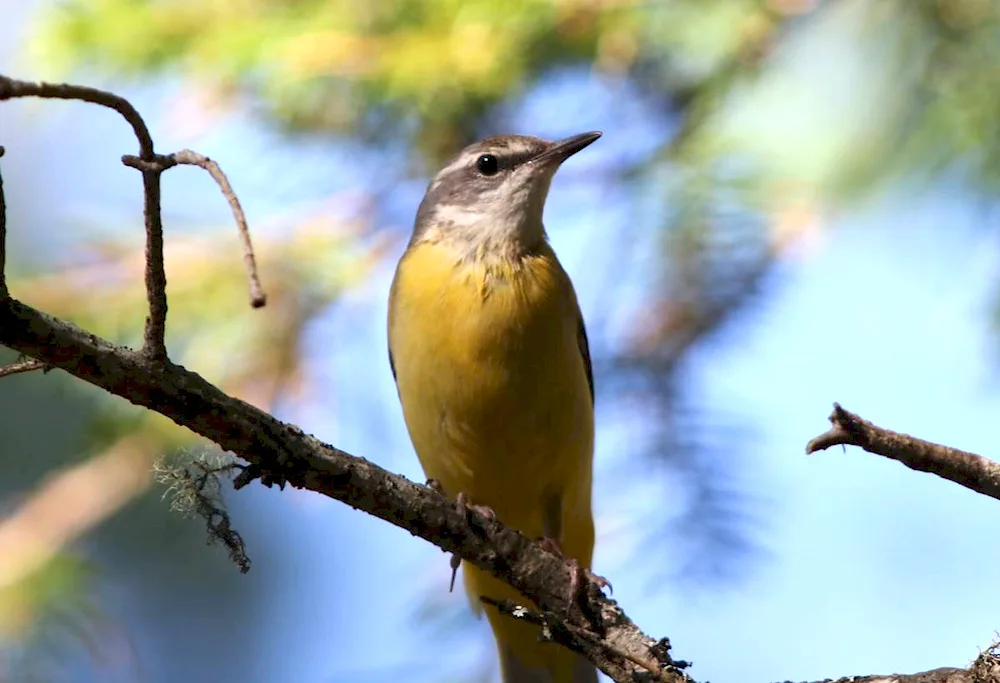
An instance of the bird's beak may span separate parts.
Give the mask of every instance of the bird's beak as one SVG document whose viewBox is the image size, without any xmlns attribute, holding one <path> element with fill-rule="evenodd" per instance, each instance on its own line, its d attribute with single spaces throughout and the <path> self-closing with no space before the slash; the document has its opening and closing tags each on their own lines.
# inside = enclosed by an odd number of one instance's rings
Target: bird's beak
<svg viewBox="0 0 1000 683">
<path fill-rule="evenodd" d="M 591 131 L 560 140 L 531 160 L 530 164 L 540 166 L 559 165 L 571 156 L 588 146 L 601 137 L 602 133 L 598 131 Z"/>
</svg>

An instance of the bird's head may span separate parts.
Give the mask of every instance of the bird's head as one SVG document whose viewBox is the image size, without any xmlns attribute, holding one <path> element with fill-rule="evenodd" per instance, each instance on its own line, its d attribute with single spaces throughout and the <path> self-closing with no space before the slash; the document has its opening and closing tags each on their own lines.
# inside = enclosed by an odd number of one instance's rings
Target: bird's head
<svg viewBox="0 0 1000 683">
<path fill-rule="evenodd" d="M 448 242 L 477 257 L 514 255 L 530 251 L 546 238 L 541 217 L 552 178 L 563 161 L 601 137 L 601 132 L 588 132 L 555 142 L 529 136 L 508 135 L 488 138 L 466 147 L 436 174 L 426 193 L 418 211 L 411 245 L 425 241 Z"/>
</svg>

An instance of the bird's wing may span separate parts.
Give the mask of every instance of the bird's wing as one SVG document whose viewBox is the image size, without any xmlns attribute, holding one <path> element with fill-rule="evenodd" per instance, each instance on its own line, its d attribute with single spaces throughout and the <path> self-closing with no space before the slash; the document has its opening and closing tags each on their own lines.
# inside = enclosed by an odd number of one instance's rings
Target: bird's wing
<svg viewBox="0 0 1000 683">
<path fill-rule="evenodd" d="M 584 362 L 592 403 L 594 402 L 595 393 L 592 366 L 587 335 L 585 325 L 581 314 L 578 313 L 578 345 Z"/>
<path fill-rule="evenodd" d="M 390 332 L 390 338 L 387 342 L 387 350 L 390 367 L 397 390 L 397 394 L 399 394 L 398 380 L 391 345 L 391 331 L 393 324 L 396 296 L 396 291 L 398 276 L 398 267 L 390 288 L 389 298 L 387 327 Z"/>
</svg>

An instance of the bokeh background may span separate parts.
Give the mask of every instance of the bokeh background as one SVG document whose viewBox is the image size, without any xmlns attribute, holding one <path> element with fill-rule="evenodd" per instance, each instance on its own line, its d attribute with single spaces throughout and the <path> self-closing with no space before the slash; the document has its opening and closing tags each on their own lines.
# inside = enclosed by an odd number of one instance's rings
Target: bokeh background
<svg viewBox="0 0 1000 683">
<path fill-rule="evenodd" d="M 805 457 L 805 441 L 824 430 L 832 401 L 888 427 L 985 454 L 997 451 L 997 162 L 1000 156 L 1000 7 L 995 0 L 381 0 L 0 0 L 0 72 L 20 78 L 72 80 L 127 95 L 146 117 L 161 153 L 191 146 L 223 164 L 250 217 L 269 306 L 249 309 L 237 238 L 225 202 L 201 170 L 181 167 L 164 175 L 171 354 L 215 383 L 338 446 L 422 480 L 403 425 L 385 353 L 384 324 L 388 283 L 428 177 L 442 160 L 475 137 L 507 131 L 557 137 L 599 128 L 606 136 L 559 171 L 545 215 L 550 237 L 576 284 L 588 323 L 597 379 L 596 570 L 614 581 L 616 599 L 649 634 L 669 636 L 696 679 L 718 681 L 800 680 L 967 665 L 1000 629 L 997 502 L 854 449 Z M 313 493 L 257 487 L 224 496 L 254 564 L 245 576 L 206 537 L 202 522 L 175 515 L 151 473 L 154 461 L 199 457 L 207 447 L 182 430 L 54 371 L 0 380 L 0 681 L 451 682 L 496 680 L 487 625 L 469 616 L 462 593 L 449 594 L 446 556 L 408 534 Z M 77 103 L 17 101 L 0 104 L 13 293 L 125 344 L 138 340 L 143 317 L 140 178 L 118 160 L 137 148 L 126 125 L 112 112 Z"/>
</svg>

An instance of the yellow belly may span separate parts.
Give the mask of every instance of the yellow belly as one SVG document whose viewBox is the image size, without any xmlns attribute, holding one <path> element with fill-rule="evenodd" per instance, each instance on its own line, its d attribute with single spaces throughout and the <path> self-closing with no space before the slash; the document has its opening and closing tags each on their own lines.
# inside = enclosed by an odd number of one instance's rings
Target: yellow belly
<svg viewBox="0 0 1000 683">
<path fill-rule="evenodd" d="M 548 245 L 537 255 L 501 265 L 459 261 L 457 254 L 443 244 L 423 244 L 410 251 L 399 263 L 390 303 L 389 339 L 406 425 L 426 475 L 439 481 L 449 497 L 463 492 L 473 503 L 491 506 L 501 521 L 533 538 L 549 533 L 552 501 L 560 507 L 562 547 L 585 567 L 590 567 L 594 538 L 591 504 L 592 457 L 594 432 L 593 409 L 585 362 L 579 346 L 579 311 L 571 283 Z M 465 583 L 475 604 L 480 595 L 525 601 L 504 584 L 479 571 L 465 567 Z M 488 611 L 497 639 L 516 638 L 541 658 L 557 648 L 539 649 L 536 634 Z"/>
</svg>

